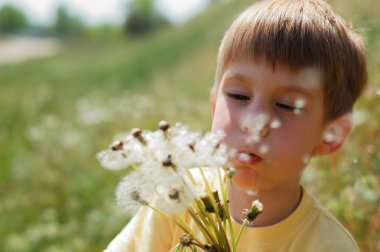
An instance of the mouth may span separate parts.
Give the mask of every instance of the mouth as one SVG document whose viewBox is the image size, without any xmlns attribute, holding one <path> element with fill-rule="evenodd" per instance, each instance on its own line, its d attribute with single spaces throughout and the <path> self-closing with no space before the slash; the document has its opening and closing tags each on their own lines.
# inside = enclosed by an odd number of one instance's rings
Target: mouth
<svg viewBox="0 0 380 252">
<path fill-rule="evenodd" d="M 261 157 L 253 153 L 241 151 L 238 151 L 236 155 L 234 159 L 235 159 L 237 163 L 244 165 L 248 165 L 251 166 L 256 164 L 260 162 L 262 159 Z"/>
</svg>

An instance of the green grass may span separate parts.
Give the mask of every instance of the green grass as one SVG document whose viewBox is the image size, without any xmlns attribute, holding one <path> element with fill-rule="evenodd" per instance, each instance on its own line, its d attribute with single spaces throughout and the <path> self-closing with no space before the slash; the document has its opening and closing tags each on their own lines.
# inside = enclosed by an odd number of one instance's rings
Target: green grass
<svg viewBox="0 0 380 252">
<path fill-rule="evenodd" d="M 134 127 L 153 129 L 159 120 L 165 119 L 172 123 L 179 121 L 190 125 L 193 130 L 208 130 L 211 119 L 208 96 L 212 84 L 218 45 L 227 26 L 249 0 L 214 6 L 203 14 L 184 26 L 166 29 L 139 39 L 112 38 L 104 41 L 94 40 L 68 44 L 59 55 L 47 59 L 33 60 L 21 64 L 0 66 L 0 251 L 101 251 L 128 221 L 129 217 L 116 206 L 113 191 L 123 173 L 103 170 L 95 158 L 96 153 L 107 146 L 116 134 L 125 132 Z M 378 151 L 380 147 L 379 107 L 380 95 L 375 94 L 380 88 L 380 19 L 377 14 L 379 7 L 378 1 L 366 0 L 358 4 L 353 1 L 337 1 L 331 1 L 340 14 L 361 27 L 367 39 L 370 86 L 358 105 L 358 109 L 366 117 L 364 123 L 357 125 L 343 150 L 327 159 L 318 159 L 313 162 L 305 177 L 307 184 L 350 230 L 358 241 L 363 251 L 379 251 L 380 223 L 379 202 L 380 158 Z"/>
</svg>

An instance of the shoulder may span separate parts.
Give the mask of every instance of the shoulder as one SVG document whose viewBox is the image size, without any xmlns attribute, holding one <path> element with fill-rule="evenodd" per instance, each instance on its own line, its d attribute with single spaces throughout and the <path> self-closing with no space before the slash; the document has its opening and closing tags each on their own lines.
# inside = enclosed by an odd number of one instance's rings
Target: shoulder
<svg viewBox="0 0 380 252">
<path fill-rule="evenodd" d="M 172 240 L 172 235 L 174 231 L 175 225 L 172 221 L 159 214 L 147 207 L 141 207 L 122 231 L 115 237 L 104 251 L 104 252 L 143 251 L 154 251 L 162 252 L 167 251 L 171 248 Z"/>
<path fill-rule="evenodd" d="M 312 201 L 311 215 L 309 229 L 311 235 L 310 239 L 315 240 L 316 246 L 321 249 L 318 251 L 360 251 L 360 250 L 352 235 L 349 232 L 336 218 L 330 211 L 323 206 L 321 204 L 318 200 L 307 191 L 305 190 L 306 197 L 310 197 Z"/>
</svg>

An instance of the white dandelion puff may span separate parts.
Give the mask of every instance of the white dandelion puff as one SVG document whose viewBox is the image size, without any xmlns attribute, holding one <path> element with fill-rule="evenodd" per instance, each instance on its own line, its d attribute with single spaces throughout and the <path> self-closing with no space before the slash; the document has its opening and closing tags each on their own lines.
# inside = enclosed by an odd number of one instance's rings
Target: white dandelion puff
<svg viewBox="0 0 380 252">
<path fill-rule="evenodd" d="M 130 165 L 130 161 L 124 156 L 122 151 L 103 150 L 105 151 L 102 151 L 97 154 L 97 158 L 102 166 L 108 169 L 115 170 L 123 169 L 129 166 Z"/>
<path fill-rule="evenodd" d="M 148 203 L 152 201 L 153 197 L 152 191 L 153 193 L 155 189 L 152 184 L 146 181 L 143 175 L 137 172 L 133 172 L 125 177 L 119 184 L 116 190 L 116 198 L 119 205 L 128 212 L 132 213 L 132 214 L 136 212 L 140 206 L 150 204 Z"/>
</svg>

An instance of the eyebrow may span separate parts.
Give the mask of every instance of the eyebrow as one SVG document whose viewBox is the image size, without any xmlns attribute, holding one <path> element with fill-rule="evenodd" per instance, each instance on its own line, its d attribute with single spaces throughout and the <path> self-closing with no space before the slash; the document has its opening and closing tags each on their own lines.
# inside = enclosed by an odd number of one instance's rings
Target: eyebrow
<svg viewBox="0 0 380 252">
<path fill-rule="evenodd" d="M 225 78 L 223 78 L 223 81 L 228 80 L 237 80 L 245 82 L 250 80 L 248 79 L 250 78 L 248 78 L 243 75 L 234 73 L 229 73 L 231 74 L 226 74 Z"/>
<path fill-rule="evenodd" d="M 311 92 L 304 88 L 300 86 L 296 85 L 285 85 L 278 88 L 281 89 L 279 90 L 286 92 L 293 92 L 300 93 L 306 96 L 311 99 L 313 99 L 313 94 L 312 96 Z"/>
</svg>

